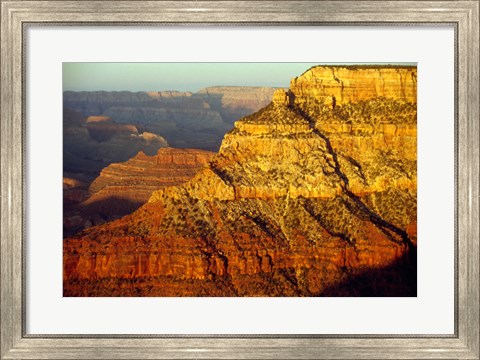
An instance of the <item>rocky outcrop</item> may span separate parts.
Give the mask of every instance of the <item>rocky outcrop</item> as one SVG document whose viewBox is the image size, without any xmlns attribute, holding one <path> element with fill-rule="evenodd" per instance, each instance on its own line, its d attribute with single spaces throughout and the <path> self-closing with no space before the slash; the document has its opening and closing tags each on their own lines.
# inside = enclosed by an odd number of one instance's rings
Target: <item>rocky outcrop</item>
<svg viewBox="0 0 480 360">
<path fill-rule="evenodd" d="M 361 295 L 414 296 L 416 273 L 416 104 L 411 98 L 393 97 L 395 91 L 385 89 L 381 97 L 364 98 L 351 90 L 352 101 L 332 104 L 331 100 L 342 87 L 341 81 L 325 89 L 322 77 L 313 79 L 307 73 L 293 81 L 290 91 L 276 91 L 272 103 L 259 111 L 236 122 L 234 128 L 225 136 L 218 154 L 189 181 L 179 186 L 164 188 L 154 192 L 147 203 L 132 214 L 64 241 L 64 296 L 288 296 Z M 342 78 L 355 78 L 356 68 L 342 68 Z M 322 67 L 310 69 L 310 73 L 332 74 Z M 302 92 L 298 93 L 296 83 L 302 83 Z M 415 68 L 404 68 L 413 73 Z"/>
<path fill-rule="evenodd" d="M 70 235 L 80 230 L 118 218 L 134 211 L 147 202 L 154 191 L 165 187 L 178 185 L 191 179 L 213 157 L 214 153 L 202 150 L 188 149 L 160 148 L 156 155 L 149 156 L 140 151 L 134 158 L 122 163 L 114 163 L 102 170 L 100 174 L 90 185 L 87 192 L 86 184 L 74 179 L 64 178 L 64 201 L 70 201 L 69 206 L 65 211 L 64 232 Z"/>
<path fill-rule="evenodd" d="M 88 123 L 105 122 L 111 122 L 111 118 L 107 116 L 88 116 L 85 122 Z"/>
<path fill-rule="evenodd" d="M 91 211 L 100 212 L 109 219 L 116 218 L 132 212 L 141 205 L 147 202 L 153 192 L 161 188 L 178 185 L 189 180 L 210 161 L 214 153 L 203 150 L 187 149 L 161 148 L 155 156 L 149 156 L 141 152 L 131 159 L 123 163 L 114 163 L 102 170 L 99 176 L 92 183 L 89 188 L 90 197 L 81 205 Z"/>
<path fill-rule="evenodd" d="M 317 66 L 310 69 L 300 76 L 291 80 L 290 88 L 297 101 L 314 98 L 318 99 L 326 97 L 331 99 L 335 98 L 336 104 L 345 104 L 351 102 L 355 103 L 364 100 L 369 100 L 377 98 L 386 98 L 413 103 L 417 102 L 417 72 L 416 67 L 408 66 L 398 66 L 386 65 L 382 67 L 376 65 L 372 66 L 366 65 L 359 65 L 357 66 Z"/>
</svg>

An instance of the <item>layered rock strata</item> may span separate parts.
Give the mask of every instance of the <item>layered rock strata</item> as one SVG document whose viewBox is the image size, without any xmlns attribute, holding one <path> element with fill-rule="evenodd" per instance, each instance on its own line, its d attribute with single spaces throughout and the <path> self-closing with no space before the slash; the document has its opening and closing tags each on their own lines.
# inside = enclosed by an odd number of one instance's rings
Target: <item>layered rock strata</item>
<svg viewBox="0 0 480 360">
<path fill-rule="evenodd" d="M 416 292 L 416 99 L 406 96 L 404 79 L 417 73 L 415 67 L 386 68 L 366 67 L 315 67 L 293 81 L 290 91 L 280 90 L 274 94 L 272 103 L 258 112 L 235 123 L 234 129 L 225 136 L 219 152 L 204 169 L 183 185 L 165 188 L 153 193 L 148 203 L 132 214 L 64 241 L 64 296 L 342 296 L 414 296 Z M 359 70 L 382 73 L 383 96 L 374 95 L 369 84 L 362 92 L 352 90 L 343 93 L 341 102 L 331 101 L 344 91 L 346 79 L 360 79 Z M 329 87 L 325 86 L 333 73 L 335 78 Z M 324 74 L 313 79 L 309 74 Z M 359 88 L 363 82 L 356 80 Z"/>
<path fill-rule="evenodd" d="M 99 176 L 92 183 L 89 188 L 90 197 L 81 206 L 87 211 L 100 213 L 108 219 L 120 217 L 133 211 L 143 204 L 147 202 L 153 192 L 161 188 L 178 185 L 189 180 L 210 161 L 215 153 L 203 150 L 187 149 L 161 148 L 156 155 L 149 156 L 141 152 L 131 159 L 123 163 L 114 163 L 102 170 Z"/>
<path fill-rule="evenodd" d="M 378 98 L 387 98 L 412 103 L 416 103 L 417 99 L 417 74 L 416 67 L 408 66 L 393 66 L 389 65 L 381 66 L 359 66 L 317 66 L 308 70 L 300 76 L 292 80 L 290 86 L 291 91 L 295 94 L 295 98 L 300 102 L 305 99 L 335 98 L 336 104 L 356 103 L 363 100 L 368 100 Z"/>
<path fill-rule="evenodd" d="M 189 180 L 213 157 L 214 153 L 202 150 L 188 149 L 160 148 L 156 155 L 149 156 L 140 151 L 134 158 L 122 163 L 114 163 L 102 170 L 100 174 L 90 185 L 87 192 L 87 185 L 72 179 L 64 178 L 64 201 L 66 205 L 64 209 L 64 232 L 68 235 L 92 226 L 102 224 L 130 213 L 146 203 L 153 192 L 164 187 L 178 185 Z"/>
</svg>

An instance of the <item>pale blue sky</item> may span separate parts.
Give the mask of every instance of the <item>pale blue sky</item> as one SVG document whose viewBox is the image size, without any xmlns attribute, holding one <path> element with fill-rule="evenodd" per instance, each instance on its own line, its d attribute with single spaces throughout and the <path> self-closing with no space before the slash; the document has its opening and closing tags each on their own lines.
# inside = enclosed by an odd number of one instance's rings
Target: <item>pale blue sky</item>
<svg viewBox="0 0 480 360">
<path fill-rule="evenodd" d="M 63 90 L 82 91 L 150 91 L 169 90 L 190 91 L 195 92 L 204 87 L 220 85 L 231 86 L 257 86 L 288 87 L 291 79 L 302 74 L 305 70 L 318 63 L 63 63 Z"/>
<path fill-rule="evenodd" d="M 239 85 L 260 86 L 288 87 L 291 78 L 299 75 L 314 64 L 310 63 L 63 63 L 63 90 L 86 91 L 100 90 L 115 91 L 148 91 L 165 90 L 196 91 L 207 86 L 220 85 L 241 86 Z"/>
</svg>

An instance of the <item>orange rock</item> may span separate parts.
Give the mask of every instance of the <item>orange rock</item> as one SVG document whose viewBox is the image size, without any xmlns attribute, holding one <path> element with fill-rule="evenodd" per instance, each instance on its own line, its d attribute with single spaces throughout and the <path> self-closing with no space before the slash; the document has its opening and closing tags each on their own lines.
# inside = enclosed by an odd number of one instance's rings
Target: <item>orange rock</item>
<svg viewBox="0 0 480 360">
<path fill-rule="evenodd" d="M 395 99 L 416 103 L 417 99 L 417 71 L 416 67 L 408 66 L 391 66 L 379 67 L 374 65 L 340 66 L 317 66 L 310 69 L 300 76 L 291 80 L 290 89 L 297 99 L 307 98 L 308 97 L 320 99 L 326 97 L 335 99 L 336 104 L 340 104 L 372 99 L 380 97 Z"/>
<path fill-rule="evenodd" d="M 131 295 L 131 290 L 125 290 L 117 285 L 133 283 L 134 295 L 155 296 L 277 296 L 368 295 L 415 296 L 416 195 L 416 69 L 412 67 L 322 67 L 314 68 L 292 81 L 291 91 L 277 90 L 271 104 L 254 114 L 237 121 L 233 130 L 226 135 L 219 152 L 192 179 L 178 186 L 167 187 L 154 192 L 147 203 L 132 214 L 110 223 L 93 228 L 77 237 L 64 240 L 64 295 L 105 295 L 105 288 L 117 295 Z M 167 149 L 161 158 L 161 163 L 185 166 L 198 160 L 190 153 L 178 158 Z M 145 161 L 145 155 L 139 154 L 137 161 Z"/>
</svg>

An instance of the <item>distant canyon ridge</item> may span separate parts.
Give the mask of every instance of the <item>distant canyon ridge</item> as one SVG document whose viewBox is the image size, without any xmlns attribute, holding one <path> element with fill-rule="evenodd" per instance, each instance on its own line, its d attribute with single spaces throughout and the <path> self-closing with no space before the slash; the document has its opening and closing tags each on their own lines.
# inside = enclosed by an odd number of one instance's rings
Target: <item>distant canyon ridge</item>
<svg viewBox="0 0 480 360">
<path fill-rule="evenodd" d="M 160 147 L 170 146 L 176 148 L 193 148 L 214 151 L 218 150 L 224 134 L 232 128 L 235 120 L 259 110 L 270 102 L 275 89 L 270 87 L 246 87 L 225 86 L 205 88 L 195 93 L 172 91 L 144 92 L 112 91 L 78 92 L 67 91 L 63 92 L 65 167 L 67 171 L 80 172 L 86 170 L 99 170 L 109 163 L 128 160 L 141 150 L 148 155 L 154 155 Z M 128 150 L 120 149 L 129 139 Z"/>
</svg>

